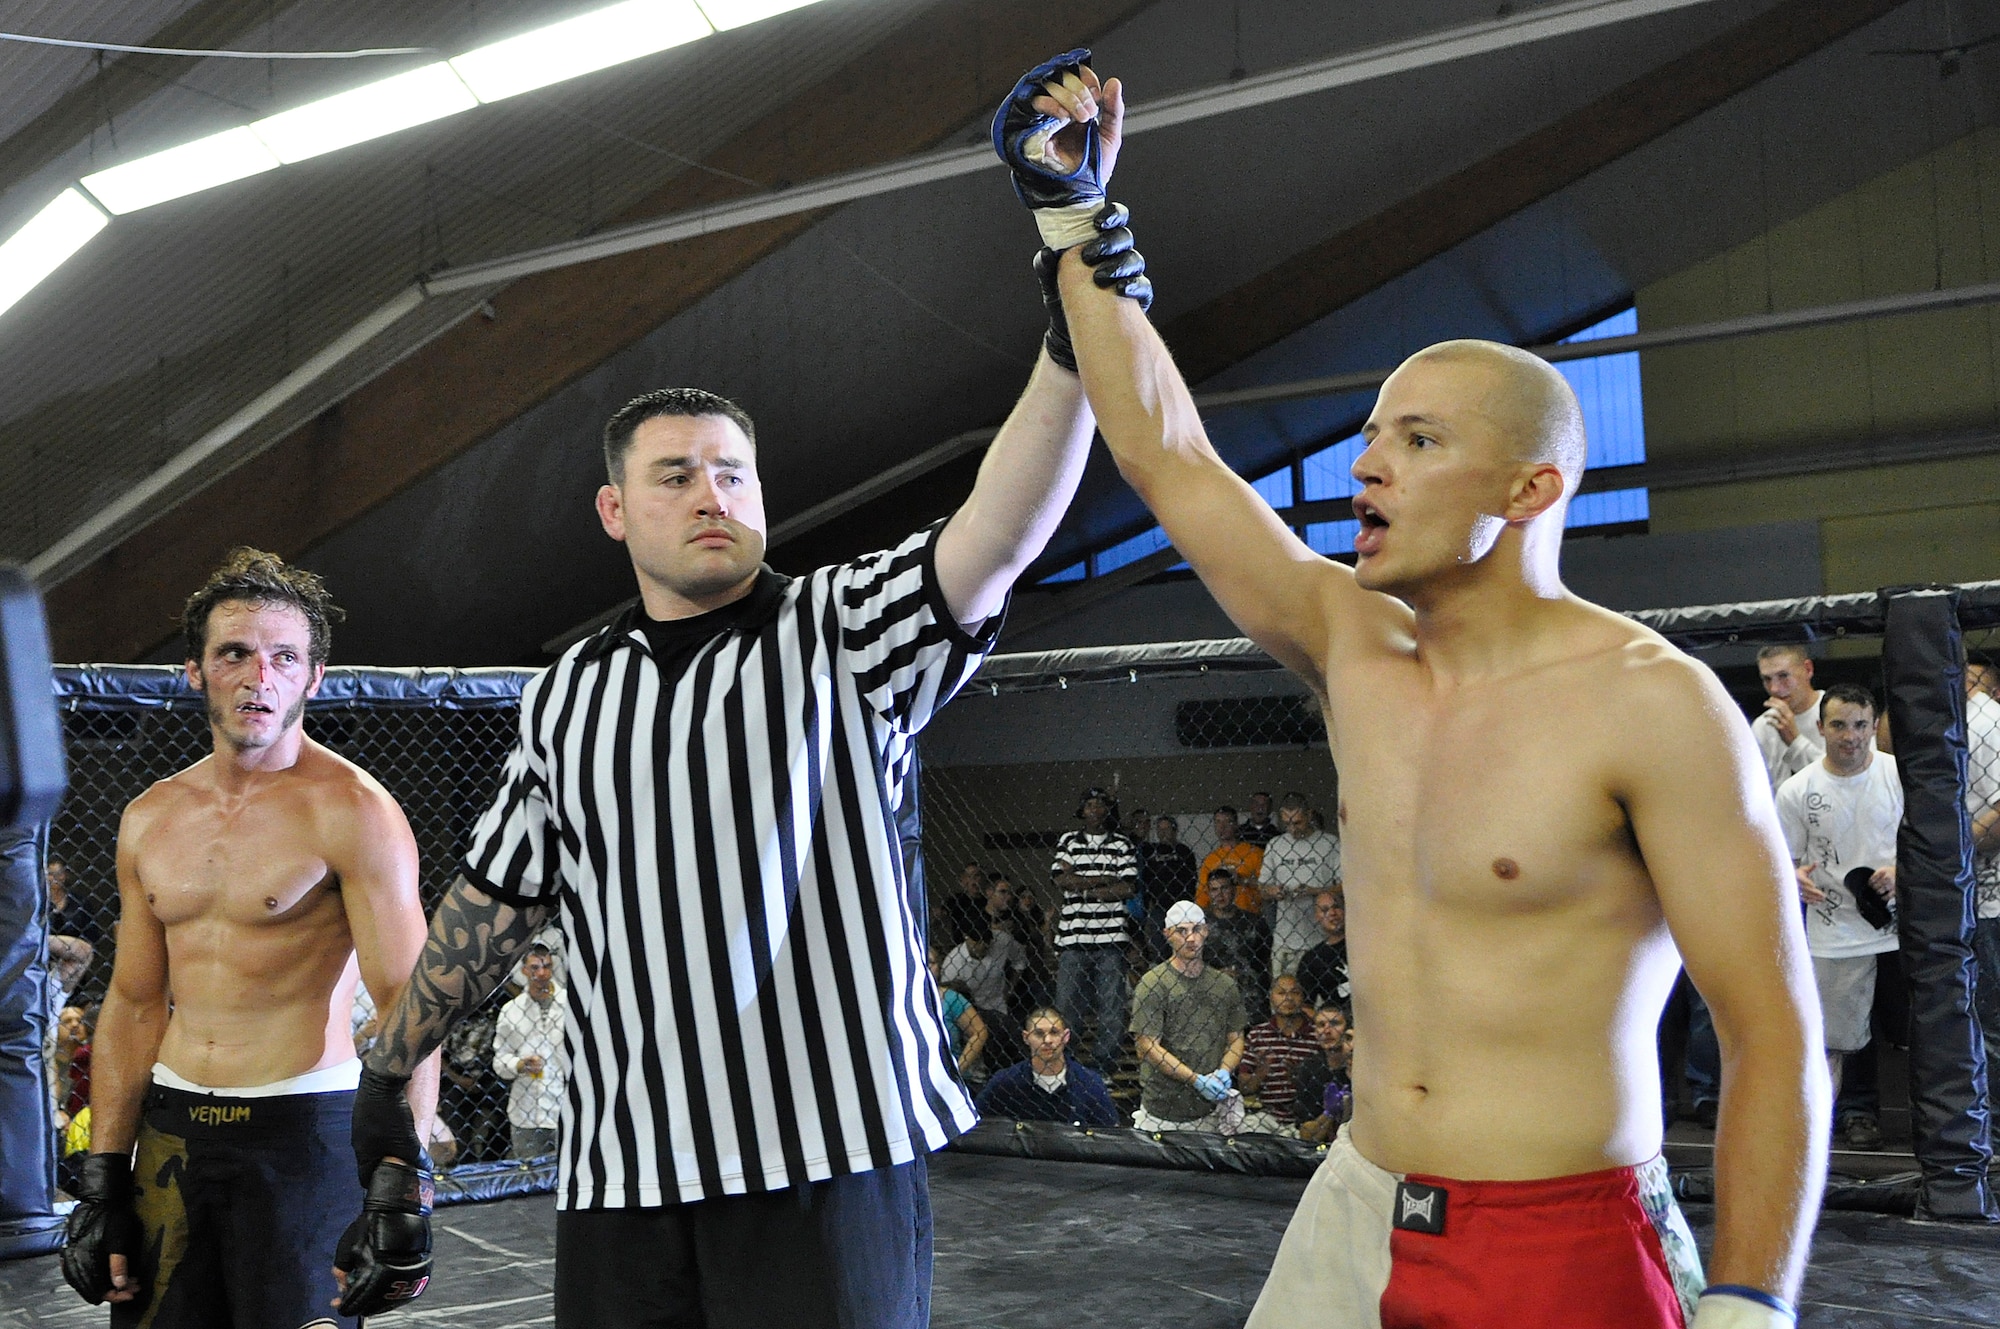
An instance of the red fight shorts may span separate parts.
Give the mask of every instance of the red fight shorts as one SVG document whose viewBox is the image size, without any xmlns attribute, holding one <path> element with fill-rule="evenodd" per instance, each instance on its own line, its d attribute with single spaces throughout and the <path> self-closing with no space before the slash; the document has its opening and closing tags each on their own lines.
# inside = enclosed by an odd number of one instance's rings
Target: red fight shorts
<svg viewBox="0 0 2000 1329">
<path fill-rule="evenodd" d="M 1576 1329 L 1684 1329 L 1704 1285 L 1695 1242 L 1668 1186 L 1665 1161 L 1572 1176 L 1524 1181 L 1463 1181 L 1387 1172 L 1362 1158 L 1343 1130 L 1306 1189 L 1246 1329 Z"/>
</svg>

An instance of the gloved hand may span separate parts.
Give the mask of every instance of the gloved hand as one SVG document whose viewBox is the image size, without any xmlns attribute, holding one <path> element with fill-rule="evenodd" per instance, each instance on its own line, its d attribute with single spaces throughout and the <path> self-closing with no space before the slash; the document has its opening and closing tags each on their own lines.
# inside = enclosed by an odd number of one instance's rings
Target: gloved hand
<svg viewBox="0 0 2000 1329">
<path fill-rule="evenodd" d="M 348 1275 L 338 1309 L 344 1315 L 376 1314 L 420 1296 L 431 1272 L 431 1245 L 428 1220 L 434 1194 L 429 1158 L 420 1144 L 406 1094 L 408 1078 L 364 1067 L 355 1095 L 351 1131 L 359 1178 L 367 1193 L 362 1214 L 349 1226 L 337 1248 L 335 1267 Z"/>
<path fill-rule="evenodd" d="M 114 1254 L 124 1257 L 128 1269 L 126 1287 L 136 1288 L 135 1265 L 144 1235 L 135 1207 L 131 1162 L 124 1154 L 96 1153 L 86 1157 L 75 1193 L 77 1201 L 66 1222 L 66 1244 L 60 1256 L 63 1278 L 90 1304 L 101 1304 L 115 1288 L 109 1260 Z"/>
<path fill-rule="evenodd" d="M 1113 290 L 1122 296 L 1137 301 L 1143 310 L 1149 310 L 1153 299 L 1153 288 L 1145 273 L 1145 259 L 1135 248 L 1133 236 L 1127 224 L 1130 218 L 1129 211 L 1118 203 L 1105 203 L 1092 221 L 1098 232 L 1096 237 L 1084 243 L 1079 251 L 1080 258 L 1092 268 L 1094 281 L 1100 288 Z"/>
<path fill-rule="evenodd" d="M 364 1066 L 356 1090 L 352 1113 L 351 1140 L 357 1161 L 358 1174 L 363 1188 L 369 1187 L 377 1164 L 387 1157 L 428 1169 L 429 1161 L 418 1138 L 412 1112 L 407 1099 L 408 1076 L 392 1075 Z"/>
<path fill-rule="evenodd" d="M 1000 106 L 991 125 L 995 150 L 1008 166 L 1017 195 L 1032 210 L 1047 246 L 1059 251 L 1090 239 L 1119 148 L 1123 110 L 1122 89 L 1116 79 L 1101 84 L 1088 66 L 1091 51 L 1082 47 L 1041 63 L 1023 75 Z"/>
<path fill-rule="evenodd" d="M 1779 1299 L 1752 1288 L 1740 1288 L 1734 1285 L 1713 1285 L 1702 1294 L 1689 1329 L 1794 1329 L 1797 1314 Z"/>
<path fill-rule="evenodd" d="M 342 1316 L 374 1316 L 416 1300 L 427 1286 L 433 1267 L 429 1218 L 434 1200 L 434 1178 L 428 1167 L 383 1160 L 375 1164 L 362 1213 L 345 1231 L 336 1249 L 335 1267 L 347 1275 L 337 1309 Z"/>
<path fill-rule="evenodd" d="M 1226 1099 L 1229 1095 L 1231 1075 L 1227 1070 L 1219 1069 L 1208 1074 L 1197 1077 L 1193 1082 L 1194 1087 L 1207 1101 L 1220 1102 Z"/>
<path fill-rule="evenodd" d="M 1080 255 L 1093 266 L 1093 278 L 1099 285 L 1139 302 L 1142 309 L 1149 309 L 1154 295 L 1142 256 L 1133 246 L 1132 234 L 1126 225 L 1130 214 L 1121 204 L 1107 202 L 1100 207 L 1093 222 L 1101 234 L 1084 245 Z M 1039 250 L 1033 263 L 1050 323 L 1043 342 L 1053 362 L 1074 372 L 1077 365 L 1059 290 L 1060 251 L 1046 248 Z"/>
</svg>

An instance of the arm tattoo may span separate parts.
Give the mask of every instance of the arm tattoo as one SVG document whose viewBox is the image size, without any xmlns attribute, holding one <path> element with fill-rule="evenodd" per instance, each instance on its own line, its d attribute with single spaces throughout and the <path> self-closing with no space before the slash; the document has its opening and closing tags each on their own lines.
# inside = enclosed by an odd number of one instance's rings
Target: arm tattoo
<svg viewBox="0 0 2000 1329">
<path fill-rule="evenodd" d="M 367 1058 L 370 1068 L 389 1074 L 408 1075 L 442 1042 L 450 1025 L 480 1005 L 504 981 L 510 957 L 534 936 L 549 912 L 546 906 L 517 907 L 491 898 L 460 874 L 442 900 L 430 924 L 428 937 L 410 980 L 382 1027 L 380 1040 Z"/>
</svg>

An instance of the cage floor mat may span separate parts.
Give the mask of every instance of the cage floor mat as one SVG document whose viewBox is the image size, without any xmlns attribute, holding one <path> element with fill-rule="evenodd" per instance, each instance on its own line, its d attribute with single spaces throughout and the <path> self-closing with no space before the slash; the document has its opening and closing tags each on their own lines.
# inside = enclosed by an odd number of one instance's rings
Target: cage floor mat
<svg viewBox="0 0 2000 1329">
<path fill-rule="evenodd" d="M 1235 1329 L 1248 1314 L 1303 1182 L 942 1153 L 931 1160 L 937 1248 L 933 1324 L 942 1329 L 1144 1329 L 1167 1323 L 1183 1329 Z M 1819 1224 L 1799 1322 L 1808 1329 L 1924 1329 L 2000 1325 L 2000 1230 L 1929 1224 L 1875 1214 L 1828 1212 Z M 552 1199 L 533 1196 L 446 1208 L 436 1217 L 437 1278 L 417 1307 L 382 1321 L 436 1329 L 520 1329 L 552 1323 Z M 57 1260 L 51 1256 L 0 1263 L 0 1329 L 103 1325 L 106 1310 L 81 1303 L 62 1283 Z M 1706 1254 L 1712 1235 L 1713 1209 L 1694 1205 L 1687 1211 Z"/>
</svg>

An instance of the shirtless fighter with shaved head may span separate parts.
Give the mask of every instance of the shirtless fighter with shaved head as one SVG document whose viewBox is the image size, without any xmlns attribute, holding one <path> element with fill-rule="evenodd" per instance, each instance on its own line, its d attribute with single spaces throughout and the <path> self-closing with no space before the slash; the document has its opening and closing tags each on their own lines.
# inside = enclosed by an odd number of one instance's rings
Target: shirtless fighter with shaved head
<svg viewBox="0 0 2000 1329">
<path fill-rule="evenodd" d="M 1120 217 L 1111 239 L 1076 126 L 1115 144 L 1122 97 L 1075 53 L 1020 110 L 1004 154 L 1059 263 L 1060 300 L 1089 399 L 1120 469 L 1235 623 L 1318 692 L 1338 768 L 1355 1019 L 1354 1112 L 1302 1199 L 1250 1322 L 1251 1327 L 1788 1326 L 1824 1168 L 1828 1089 L 1811 971 L 1767 780 L 1741 714 L 1711 673 L 1647 629 L 1567 593 L 1557 570 L 1566 508 L 1585 464 L 1581 412 L 1563 377 L 1539 359 L 1507 346 L 1458 340 L 1413 355 L 1383 386 L 1354 469 L 1361 526 L 1353 570 L 1315 555 L 1212 450 L 1182 377 L 1139 307 L 1102 289 L 1132 244 Z M 1681 963 L 1712 1006 L 1724 1061 L 1717 1149 L 1717 1232 L 1706 1293 L 1692 1241 L 1666 1187 L 1654 1031 Z"/>
<path fill-rule="evenodd" d="M 349 1148 L 349 1119 L 360 1071 L 348 1026 L 357 977 L 386 1003 L 406 984 L 425 934 L 415 839 L 397 802 L 369 775 L 303 733 L 303 709 L 323 679 L 335 608 L 318 578 L 257 550 L 238 549 L 186 603 L 187 680 L 205 699 L 214 752 L 146 790 L 125 809 L 116 846 L 121 913 L 114 966 L 93 1049 L 92 1147 L 68 1224 L 63 1275 L 89 1302 L 111 1301 L 111 1325 L 155 1329 L 335 1325 L 327 1307 L 336 1242 L 362 1197 Z M 408 1091 L 417 1118 L 428 1120 L 436 1099 L 434 1059 Z"/>
</svg>

